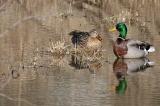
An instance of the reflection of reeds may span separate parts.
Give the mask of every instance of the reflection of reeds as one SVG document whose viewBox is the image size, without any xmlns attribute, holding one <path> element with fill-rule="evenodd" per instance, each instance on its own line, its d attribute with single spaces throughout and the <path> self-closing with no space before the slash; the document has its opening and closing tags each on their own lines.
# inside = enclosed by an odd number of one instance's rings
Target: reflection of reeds
<svg viewBox="0 0 160 106">
<path fill-rule="evenodd" d="M 58 57 L 54 58 L 56 57 L 52 57 L 52 62 L 51 60 L 50 66 L 64 67 L 66 67 L 68 65 L 68 61 L 67 61 L 66 57 L 56 58 Z M 64 54 L 63 56 L 65 56 Z"/>
<path fill-rule="evenodd" d="M 101 69 L 102 64 L 100 60 L 95 59 L 93 60 L 94 59 L 91 60 L 82 55 L 78 54 L 80 55 L 73 54 L 72 56 L 71 54 L 71 61 L 70 65 L 76 69 L 90 69 L 88 70 L 92 73 L 96 73 L 94 72 L 99 71 L 100 67 Z"/>
<path fill-rule="evenodd" d="M 97 59 L 95 60 L 100 60 L 102 57 L 102 50 L 100 49 L 95 49 L 97 50 L 90 48 L 75 48 L 70 50 L 70 54 L 73 54 L 82 56 L 89 60 L 92 60 L 90 61 Z"/>
</svg>

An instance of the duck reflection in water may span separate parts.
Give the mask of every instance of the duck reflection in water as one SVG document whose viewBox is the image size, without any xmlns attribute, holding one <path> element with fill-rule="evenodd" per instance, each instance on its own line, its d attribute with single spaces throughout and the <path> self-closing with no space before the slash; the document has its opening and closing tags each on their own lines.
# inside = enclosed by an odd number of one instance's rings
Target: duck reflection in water
<svg viewBox="0 0 160 106">
<path fill-rule="evenodd" d="M 154 62 L 148 61 L 150 60 L 146 58 L 134 59 L 123 59 L 119 58 L 121 59 L 116 59 L 113 65 L 113 71 L 118 81 L 118 85 L 116 86 L 115 90 L 117 94 L 124 94 L 127 88 L 127 81 L 126 76 L 131 73 L 143 71 L 145 71 L 145 69 L 146 69 L 153 66 L 154 64 Z"/>
<path fill-rule="evenodd" d="M 102 65 L 103 64 L 99 61 L 101 60 L 95 59 L 86 59 L 84 56 L 80 55 L 71 55 L 71 60 L 70 65 L 76 69 L 89 69 L 89 71 L 93 74 L 94 74 L 98 71 L 99 71 Z"/>
</svg>

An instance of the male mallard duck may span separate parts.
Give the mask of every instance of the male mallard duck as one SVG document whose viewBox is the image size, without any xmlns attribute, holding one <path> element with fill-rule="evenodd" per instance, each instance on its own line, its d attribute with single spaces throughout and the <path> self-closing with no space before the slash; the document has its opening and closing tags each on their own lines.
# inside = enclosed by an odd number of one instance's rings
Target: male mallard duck
<svg viewBox="0 0 160 106">
<path fill-rule="evenodd" d="M 72 35 L 72 39 L 71 37 L 72 42 L 76 48 L 79 47 L 84 48 L 88 47 L 86 48 L 97 48 L 101 47 L 102 43 L 102 39 L 96 30 L 92 29 L 94 30 L 92 30 L 89 32 L 84 32 L 76 30 L 69 33 L 69 35 Z"/>
<path fill-rule="evenodd" d="M 130 39 L 126 39 L 127 31 L 127 26 L 123 23 L 119 23 L 115 26 L 117 27 L 109 30 L 110 31 L 115 31 L 115 30 L 119 31 L 119 36 L 115 42 L 114 41 L 113 49 L 114 53 L 117 57 L 124 58 L 139 58 L 144 57 L 150 53 L 148 52 L 154 52 L 155 50 L 155 48 L 153 46 L 146 42 L 142 41 L 134 40 Z"/>
</svg>

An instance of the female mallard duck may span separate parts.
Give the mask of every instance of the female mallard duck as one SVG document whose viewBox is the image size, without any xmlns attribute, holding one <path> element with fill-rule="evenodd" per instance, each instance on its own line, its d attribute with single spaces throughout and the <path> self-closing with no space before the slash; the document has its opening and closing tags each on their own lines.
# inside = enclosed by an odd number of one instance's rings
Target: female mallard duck
<svg viewBox="0 0 160 106">
<path fill-rule="evenodd" d="M 144 57 L 150 53 L 148 52 L 154 52 L 155 50 L 155 48 L 151 45 L 149 43 L 142 41 L 127 39 L 126 38 L 127 32 L 127 28 L 125 24 L 123 23 L 119 23 L 115 26 L 117 27 L 109 30 L 111 31 L 115 31 L 115 30 L 119 31 L 119 36 L 115 42 L 114 41 L 113 50 L 115 55 L 120 58 L 139 58 Z"/>
<path fill-rule="evenodd" d="M 101 47 L 102 43 L 102 39 L 99 34 L 98 34 L 96 30 L 92 29 L 94 30 L 89 31 L 91 32 L 86 32 L 78 31 L 76 30 L 69 33 L 69 35 L 72 35 L 72 39 L 71 37 L 72 42 L 76 48 L 79 47 L 84 48 L 88 47 L 86 48 L 97 48 Z"/>
</svg>

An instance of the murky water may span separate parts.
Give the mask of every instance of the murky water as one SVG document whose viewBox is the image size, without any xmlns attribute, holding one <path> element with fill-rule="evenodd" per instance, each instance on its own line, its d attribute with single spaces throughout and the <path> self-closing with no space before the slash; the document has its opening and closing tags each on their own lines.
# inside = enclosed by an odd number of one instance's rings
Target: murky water
<svg viewBox="0 0 160 106">
<path fill-rule="evenodd" d="M 160 70 L 159 54 L 160 50 L 159 48 L 160 42 L 160 14 L 159 16 L 160 8 L 160 0 L 155 0 L 151 1 L 147 0 L 137 1 L 139 0 L 124 0 L 112 2 L 114 0 L 85 0 L 38 0 L 0 0 L 0 58 L 0 105 L 3 106 L 159 106 L 160 102 Z M 115 34 L 107 32 L 108 27 L 119 21 L 125 21 L 129 27 L 128 38 L 132 38 L 146 41 L 152 43 L 156 48 L 156 52 L 143 59 L 133 59 L 117 60 L 112 51 L 111 39 Z M 100 57 L 95 57 L 89 56 L 83 59 L 78 56 L 71 55 L 70 52 L 73 48 L 70 42 L 69 32 L 75 29 L 87 31 L 92 29 L 96 28 L 101 34 L 103 38 L 103 51 Z M 49 47 L 51 46 L 61 48 L 60 55 L 54 55 L 54 49 Z M 155 62 L 154 66 L 150 67 L 146 64 L 149 60 Z"/>
</svg>

